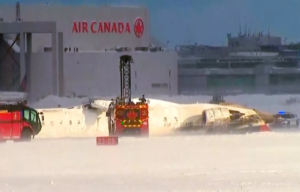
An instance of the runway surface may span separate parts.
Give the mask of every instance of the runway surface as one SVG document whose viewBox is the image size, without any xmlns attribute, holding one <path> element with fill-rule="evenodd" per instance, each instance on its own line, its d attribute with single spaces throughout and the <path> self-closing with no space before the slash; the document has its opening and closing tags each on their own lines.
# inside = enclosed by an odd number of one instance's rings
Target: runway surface
<svg viewBox="0 0 300 192">
<path fill-rule="evenodd" d="M 291 133 L 282 132 L 280 133 L 261 133 L 246 135 L 183 136 L 165 137 L 153 137 L 149 139 L 129 138 L 122 138 L 118 146 L 95 146 L 95 139 L 38 139 L 30 143 L 14 143 L 10 142 L 0 145 L 1 156 L 0 173 L 0 192 L 32 192 L 36 191 L 51 192 L 64 192 L 103 191 L 107 192 L 126 191 L 130 192 L 177 191 L 185 192 L 214 191 L 256 191 L 291 192 L 300 190 L 300 136 L 298 132 Z"/>
</svg>

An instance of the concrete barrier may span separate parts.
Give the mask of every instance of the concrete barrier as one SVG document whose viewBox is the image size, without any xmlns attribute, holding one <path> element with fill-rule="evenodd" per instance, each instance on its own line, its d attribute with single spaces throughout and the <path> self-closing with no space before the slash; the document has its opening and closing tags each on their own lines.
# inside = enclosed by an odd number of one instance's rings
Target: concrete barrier
<svg viewBox="0 0 300 192">
<path fill-rule="evenodd" d="M 108 135 L 107 119 L 105 115 L 105 110 L 110 102 L 107 100 L 99 100 L 94 102 L 101 109 L 97 110 L 93 110 L 85 109 L 81 106 L 76 107 L 69 109 L 65 108 L 63 109 L 59 108 L 55 109 L 38 109 L 44 113 L 45 120 L 44 121 L 42 130 L 37 137 L 45 138 L 72 137 L 89 137 L 104 136 Z M 182 128 L 188 128 L 195 127 L 201 123 L 203 110 L 212 108 L 225 107 L 220 105 L 208 104 L 194 104 L 182 105 L 174 103 L 161 101 L 157 100 L 153 100 L 149 105 L 149 117 L 150 135 L 162 135 L 171 133 Z M 248 114 L 257 114 L 253 110 L 228 106 L 225 106 L 232 110 L 238 110 L 241 112 Z"/>
</svg>

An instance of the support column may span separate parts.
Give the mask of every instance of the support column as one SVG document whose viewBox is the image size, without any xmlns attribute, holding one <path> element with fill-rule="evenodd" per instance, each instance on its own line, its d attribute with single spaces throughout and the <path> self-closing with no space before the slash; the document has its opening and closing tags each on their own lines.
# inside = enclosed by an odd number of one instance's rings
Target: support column
<svg viewBox="0 0 300 192">
<path fill-rule="evenodd" d="M 58 74 L 57 57 L 57 37 L 56 28 L 54 32 L 52 32 L 52 94 L 54 95 L 58 95 L 59 91 L 58 90 Z"/>
<path fill-rule="evenodd" d="M 20 32 L 20 85 L 21 85 L 24 78 L 26 74 L 26 70 L 25 55 L 25 34 L 22 32 Z"/>
<path fill-rule="evenodd" d="M 57 94 L 61 97 L 64 96 L 64 89 L 65 85 L 64 76 L 64 49 L 63 38 L 63 34 L 64 33 L 60 32 L 58 34 L 58 66 L 58 84 L 59 94 Z"/>
<path fill-rule="evenodd" d="M 270 65 L 259 65 L 254 68 L 255 77 L 255 84 L 257 93 L 268 93 L 269 91 L 270 86 L 269 85 L 269 76 L 271 69 L 272 66 Z"/>
<path fill-rule="evenodd" d="M 32 89 L 31 74 L 31 63 L 32 47 L 32 33 L 26 33 L 26 51 L 27 49 L 26 58 L 26 71 L 27 77 L 26 75 L 27 80 L 26 91 L 28 95 L 28 100 L 31 101 L 32 96 L 32 92 L 31 87 Z"/>
</svg>

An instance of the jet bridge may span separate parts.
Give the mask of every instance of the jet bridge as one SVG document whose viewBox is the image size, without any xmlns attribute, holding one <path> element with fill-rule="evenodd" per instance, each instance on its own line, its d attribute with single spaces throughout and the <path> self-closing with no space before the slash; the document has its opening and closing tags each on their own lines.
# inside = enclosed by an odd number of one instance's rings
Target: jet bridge
<svg viewBox="0 0 300 192">
<path fill-rule="evenodd" d="M 38 22 L 22 21 L 20 18 L 20 5 L 18 2 L 16 9 L 17 14 L 17 18 L 15 22 L 7 22 L 0 18 L 0 36 L 4 37 L 5 34 L 16 34 L 16 37 L 4 52 L 5 53 L 0 60 L 0 66 L 6 57 L 10 56 L 14 62 L 13 68 L 17 68 L 20 72 L 18 77 L 13 77 L 14 80 L 17 79 L 20 81 L 20 87 L 19 91 L 27 92 L 29 101 L 31 95 L 34 92 L 31 87 L 31 65 L 32 43 L 32 33 L 47 33 L 52 35 L 52 49 L 51 47 L 52 55 L 52 87 L 48 89 L 50 89 L 52 94 L 61 96 L 63 91 L 63 83 L 59 83 L 63 81 L 63 68 L 62 63 L 58 66 L 58 52 L 59 46 L 56 45 L 59 44 L 62 50 L 63 34 L 57 32 L 56 22 Z M 11 54 L 11 50 L 17 41 L 19 41 L 19 51 L 20 59 L 16 60 Z M 57 39 L 57 34 L 58 34 L 58 42 Z"/>
</svg>

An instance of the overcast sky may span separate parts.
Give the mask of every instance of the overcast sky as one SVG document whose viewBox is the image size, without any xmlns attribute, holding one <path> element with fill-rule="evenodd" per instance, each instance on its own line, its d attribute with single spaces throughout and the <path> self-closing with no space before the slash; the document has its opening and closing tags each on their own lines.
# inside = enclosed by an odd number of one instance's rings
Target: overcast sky
<svg viewBox="0 0 300 192">
<path fill-rule="evenodd" d="M 271 34 L 285 37 L 289 41 L 300 41 L 300 0 L 55 0 L 20 0 L 19 3 L 55 2 L 63 4 L 104 4 L 127 5 L 136 5 L 147 6 L 150 11 L 150 24 L 152 35 L 163 42 L 170 41 L 170 46 L 174 46 L 175 44 L 192 43 L 216 45 L 226 45 L 226 33 L 238 34 L 239 21 L 244 27 L 246 23 L 250 27 L 252 32 L 256 31 L 264 31 L 266 34 L 269 26 Z M 9 3 L 14 2 L 11 0 L 0 0 L 0 3 Z"/>
</svg>

